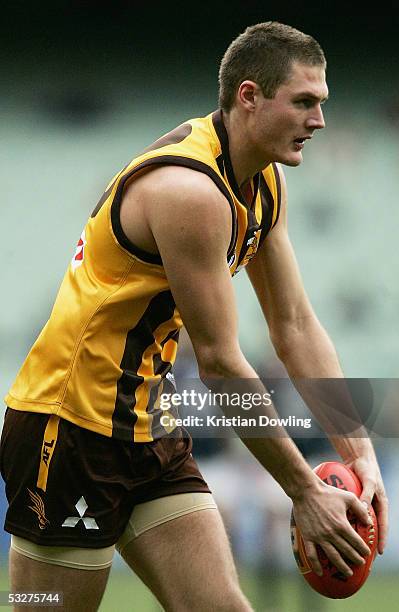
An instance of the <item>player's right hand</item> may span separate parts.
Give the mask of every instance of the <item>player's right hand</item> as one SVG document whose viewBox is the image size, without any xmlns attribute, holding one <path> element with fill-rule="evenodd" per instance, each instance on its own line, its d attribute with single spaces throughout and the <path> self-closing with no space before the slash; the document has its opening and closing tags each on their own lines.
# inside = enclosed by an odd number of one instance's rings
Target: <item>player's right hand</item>
<svg viewBox="0 0 399 612">
<path fill-rule="evenodd" d="M 317 553 L 316 544 L 321 547 L 332 564 L 345 575 L 350 577 L 353 573 L 345 559 L 359 565 L 364 563 L 363 557 L 370 555 L 370 550 L 364 541 L 351 525 L 347 517 L 347 512 L 351 511 L 363 524 L 372 524 L 367 508 L 353 493 L 332 487 L 319 480 L 311 486 L 305 489 L 292 500 L 295 520 L 301 532 L 303 538 L 306 554 L 316 574 L 322 576 L 322 569 Z"/>
</svg>

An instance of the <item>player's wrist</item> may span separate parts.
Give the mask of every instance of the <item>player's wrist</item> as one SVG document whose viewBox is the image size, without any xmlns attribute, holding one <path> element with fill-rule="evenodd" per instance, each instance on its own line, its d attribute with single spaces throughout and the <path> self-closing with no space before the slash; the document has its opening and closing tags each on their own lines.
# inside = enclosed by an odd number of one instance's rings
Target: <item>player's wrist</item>
<svg viewBox="0 0 399 612">
<path fill-rule="evenodd" d="M 303 501 L 308 498 L 315 493 L 322 490 L 326 485 L 315 475 L 313 471 L 309 467 L 310 472 L 305 478 L 301 478 L 290 484 L 286 489 L 286 493 L 291 499 L 294 504 L 299 503 Z"/>
<path fill-rule="evenodd" d="M 376 457 L 374 449 L 370 439 L 368 438 L 344 438 L 335 444 L 336 449 L 345 464 L 348 465 L 357 460 L 362 459 L 367 462 L 376 461 Z"/>
<path fill-rule="evenodd" d="M 348 450 L 341 455 L 342 459 L 346 466 L 356 462 L 373 463 L 377 463 L 377 458 L 373 446 L 369 440 L 369 444 L 363 444 L 351 449 L 346 449 Z"/>
</svg>

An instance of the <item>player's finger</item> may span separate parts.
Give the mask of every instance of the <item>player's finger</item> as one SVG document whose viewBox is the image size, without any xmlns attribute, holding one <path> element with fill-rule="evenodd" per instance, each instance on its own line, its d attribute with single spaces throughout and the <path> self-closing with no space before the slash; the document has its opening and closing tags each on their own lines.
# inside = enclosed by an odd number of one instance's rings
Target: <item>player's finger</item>
<svg viewBox="0 0 399 612">
<path fill-rule="evenodd" d="M 342 527 L 336 530 L 336 535 L 330 539 L 334 545 L 339 542 L 343 538 L 361 557 L 365 557 L 371 554 L 370 549 L 359 534 L 357 532 L 350 524 L 348 520 L 346 523 L 342 525 Z"/>
<path fill-rule="evenodd" d="M 383 554 L 386 543 L 388 532 L 388 500 L 385 494 L 377 497 L 374 504 L 378 525 L 378 553 Z"/>
<path fill-rule="evenodd" d="M 364 557 L 361 556 L 344 538 L 337 535 L 334 540 L 334 546 L 338 549 L 339 553 L 343 555 L 347 560 L 352 562 L 357 565 L 364 565 L 365 561 Z"/>
<path fill-rule="evenodd" d="M 358 497 L 352 493 L 348 493 L 347 497 L 348 499 L 348 507 L 355 515 L 359 519 L 366 525 L 372 525 L 372 520 L 367 508 L 366 504 L 362 503 Z"/>
<path fill-rule="evenodd" d="M 339 571 L 343 574 L 348 577 L 354 575 L 351 569 L 334 546 L 328 542 L 321 542 L 320 545 L 323 549 L 328 558 L 331 562 L 337 569 Z"/>
<path fill-rule="evenodd" d="M 318 556 L 316 546 L 313 542 L 307 541 L 303 541 L 307 559 L 308 559 L 311 565 L 313 570 L 320 578 L 323 574 L 322 568 Z"/>
</svg>

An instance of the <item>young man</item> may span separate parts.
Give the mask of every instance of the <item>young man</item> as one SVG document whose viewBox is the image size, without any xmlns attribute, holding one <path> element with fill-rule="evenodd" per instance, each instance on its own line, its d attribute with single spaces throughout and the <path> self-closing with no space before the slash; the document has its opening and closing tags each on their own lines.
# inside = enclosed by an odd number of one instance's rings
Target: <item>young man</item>
<svg viewBox="0 0 399 612">
<path fill-rule="evenodd" d="M 188 121 L 154 143 L 113 178 L 86 225 L 59 292 L 49 320 L 32 349 L 6 399 L 8 408 L 3 429 L 1 465 L 9 502 L 5 528 L 12 534 L 10 563 L 11 591 L 62 591 L 65 604 L 73 610 L 96 610 L 105 588 L 115 544 L 128 564 L 144 581 L 167 610 L 250 610 L 249 604 L 241 592 L 223 524 L 207 486 L 191 455 L 191 439 L 162 425 L 158 398 L 170 382 L 180 328 L 183 322 L 192 340 L 202 381 L 247 379 L 249 392 L 264 391 L 262 384 L 240 350 L 231 276 L 245 265 L 262 307 L 276 351 L 292 378 L 342 378 L 335 350 L 316 317 L 305 293 L 287 232 L 285 180 L 280 164 L 299 166 L 306 141 L 325 125 L 321 106 L 328 96 L 324 53 L 314 39 L 288 26 L 269 21 L 249 28 L 229 46 L 220 69 L 220 109 L 206 117 Z M 347 560 L 360 564 L 370 551 L 346 519 L 348 508 L 362 521 L 368 522 L 367 504 L 374 500 L 380 524 L 379 552 L 384 548 L 387 524 L 387 504 L 378 464 L 368 438 L 331 438 L 340 455 L 357 473 L 363 484 L 362 504 L 353 494 L 324 485 L 314 474 L 289 437 L 243 439 L 247 447 L 290 496 L 314 571 L 320 572 L 316 543 L 345 575 L 351 573 Z M 263 413 L 273 417 L 273 407 L 265 408 Z"/>
</svg>

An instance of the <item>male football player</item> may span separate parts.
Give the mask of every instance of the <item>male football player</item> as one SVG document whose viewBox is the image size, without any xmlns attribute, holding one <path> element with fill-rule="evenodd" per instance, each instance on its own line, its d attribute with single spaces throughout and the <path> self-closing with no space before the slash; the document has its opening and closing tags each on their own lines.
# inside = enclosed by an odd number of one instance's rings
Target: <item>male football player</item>
<svg viewBox="0 0 399 612">
<path fill-rule="evenodd" d="M 180 428 L 162 425 L 159 397 L 170 381 L 180 327 L 184 324 L 192 340 L 202 381 L 247 380 L 248 392 L 265 392 L 261 382 L 240 349 L 231 275 L 246 266 L 267 322 L 274 349 L 293 379 L 339 378 L 343 376 L 334 347 L 312 309 L 304 289 L 287 230 L 287 195 L 282 165 L 299 166 L 305 145 L 324 125 L 322 106 L 328 95 L 325 56 L 315 39 L 281 23 L 271 22 L 251 26 L 229 45 L 221 63 L 219 109 L 203 118 L 188 120 L 147 148 L 113 178 L 88 221 L 62 283 L 51 316 L 26 359 L 6 399 L 8 408 L 2 433 L 1 466 L 9 504 L 5 527 L 12 535 L 10 561 L 11 591 L 61 591 L 68 610 L 97 610 L 105 588 L 115 547 L 168 611 L 251 610 L 241 590 L 221 516 L 191 454 L 191 441 Z M 332 441 L 341 458 L 357 473 L 363 484 L 362 502 L 351 493 L 330 487 L 317 478 L 289 436 L 243 439 L 248 448 L 292 500 L 296 519 L 304 538 L 306 551 L 316 573 L 322 573 L 315 546 L 320 545 L 332 563 L 346 576 L 352 573 L 348 563 L 362 564 L 370 550 L 346 519 L 349 508 L 360 521 L 368 522 L 367 506 L 374 500 L 381 534 L 378 551 L 384 550 L 387 520 L 387 502 L 376 457 L 369 439 L 333 436 Z M 264 407 L 264 415 L 275 416 L 274 407 Z"/>
</svg>

